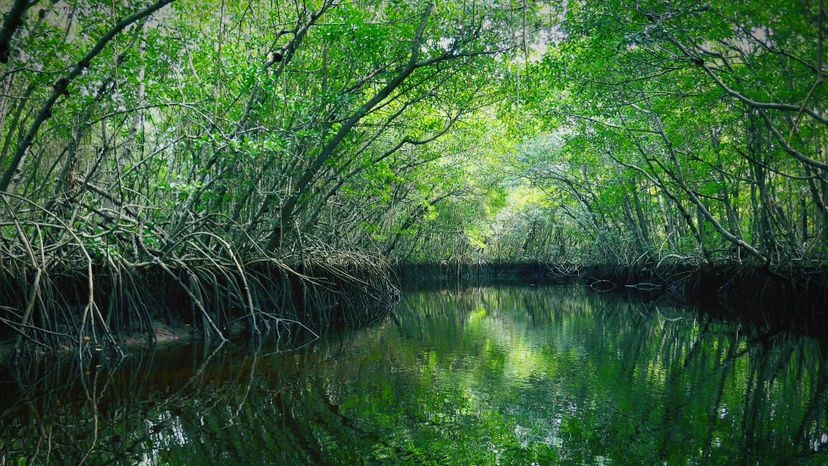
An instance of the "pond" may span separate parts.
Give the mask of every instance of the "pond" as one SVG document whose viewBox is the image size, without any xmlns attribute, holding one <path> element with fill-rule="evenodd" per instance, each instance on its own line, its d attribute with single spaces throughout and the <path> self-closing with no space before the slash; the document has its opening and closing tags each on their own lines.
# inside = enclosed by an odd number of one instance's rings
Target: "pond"
<svg viewBox="0 0 828 466">
<path fill-rule="evenodd" d="M 828 363 L 823 342 L 777 330 L 765 333 L 742 324 L 701 317 L 693 310 L 602 294 L 580 287 L 497 286 L 408 292 L 391 315 L 369 327 L 329 335 L 301 349 L 285 352 L 228 345 L 216 350 L 187 344 L 134 354 L 117 367 L 95 364 L 82 368 L 72 361 L 51 361 L 27 372 L 0 369 L 0 464 L 15 464 L 28 457 L 33 463 L 218 464 L 764 464 L 786 462 L 828 464 Z"/>
</svg>

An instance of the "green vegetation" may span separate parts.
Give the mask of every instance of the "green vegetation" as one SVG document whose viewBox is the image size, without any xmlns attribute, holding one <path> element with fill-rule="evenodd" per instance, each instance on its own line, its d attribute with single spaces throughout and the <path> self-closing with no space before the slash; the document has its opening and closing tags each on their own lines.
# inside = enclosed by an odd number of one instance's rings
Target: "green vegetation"
<svg viewBox="0 0 828 466">
<path fill-rule="evenodd" d="M 826 15 L 824 0 L 703 0 L 510 1 L 170 0 L 130 2 L 6 0 L 0 34 L 0 280 L 3 333 L 50 346 L 56 339 L 108 336 L 113 329 L 149 329 L 157 313 L 143 304 L 146 294 L 162 293 L 142 278 L 153 272 L 166 278 L 201 317 L 202 327 L 221 335 L 226 323 L 243 319 L 257 334 L 261 323 L 285 316 L 267 291 L 267 280 L 319 270 L 359 287 L 366 276 L 388 286 L 387 263 L 533 261 L 567 264 L 704 263 L 731 261 L 776 269 L 821 267 L 828 255 L 828 120 L 824 73 Z"/>
</svg>

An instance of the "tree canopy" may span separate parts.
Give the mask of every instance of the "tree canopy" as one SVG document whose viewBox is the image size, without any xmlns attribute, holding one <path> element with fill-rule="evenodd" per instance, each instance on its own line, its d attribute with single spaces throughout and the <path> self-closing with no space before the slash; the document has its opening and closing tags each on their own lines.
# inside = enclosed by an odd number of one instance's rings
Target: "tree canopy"
<svg viewBox="0 0 828 466">
<path fill-rule="evenodd" d="M 115 267 L 220 256 L 244 263 L 264 259 L 289 261 L 336 251 L 362 251 L 400 262 L 457 261 L 540 261 L 562 263 L 633 263 L 637 261 L 754 261 L 761 264 L 822 263 L 828 252 L 828 158 L 824 65 L 825 1 L 614 0 L 602 1 L 377 1 L 170 0 L 127 2 L 14 0 L 6 8 L 0 36 L 0 185 L 3 200 L 0 242 L 6 268 L 84 263 Z"/>
</svg>

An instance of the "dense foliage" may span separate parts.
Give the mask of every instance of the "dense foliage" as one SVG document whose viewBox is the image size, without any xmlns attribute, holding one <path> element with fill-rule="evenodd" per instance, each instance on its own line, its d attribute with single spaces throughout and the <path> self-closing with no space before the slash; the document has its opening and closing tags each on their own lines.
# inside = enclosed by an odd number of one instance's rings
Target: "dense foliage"
<svg viewBox="0 0 828 466">
<path fill-rule="evenodd" d="M 822 264 L 828 252 L 828 159 L 823 44 L 826 25 L 824 2 L 762 2 L 656 1 L 569 2 L 564 9 L 549 5 L 537 11 L 529 36 L 530 46 L 517 52 L 516 73 L 501 82 L 507 98 L 497 108 L 500 142 L 489 172 L 499 179 L 500 196 L 489 195 L 487 214 L 482 217 L 477 209 L 465 212 L 467 250 L 480 260 L 537 260 L 561 263 L 626 264 L 668 261 L 699 263 L 714 261 L 747 261 L 772 267 Z"/>
<path fill-rule="evenodd" d="M 575 259 L 584 253 L 599 260 L 628 262 L 644 256 L 660 259 L 674 253 L 684 260 L 753 259 L 768 264 L 825 260 L 828 243 L 828 150 L 826 146 L 826 95 L 823 75 L 825 19 L 824 1 L 762 2 L 589 2 L 571 5 L 560 23 L 563 39 L 529 70 L 533 91 L 527 101 L 531 113 L 548 131 L 520 152 L 517 170 L 535 186 L 550 193 L 570 226 L 587 235 L 576 243 Z"/>
<path fill-rule="evenodd" d="M 828 253 L 828 150 L 824 62 L 825 8 L 823 0 L 709 0 L 505 1 L 459 0 L 436 2 L 310 0 L 294 2 L 256 0 L 60 1 L 8 0 L 0 33 L 0 267 L 3 277 L 21 277 L 20 306 L 4 303 L 4 322 L 23 333 L 34 319 L 43 324 L 44 290 L 55 288 L 50 270 L 81 271 L 89 276 L 89 296 L 80 326 L 95 318 L 108 321 L 92 300 L 95 269 L 119 278 L 122 271 L 159 266 L 197 301 L 182 272 L 207 264 L 229 277 L 239 301 L 256 315 L 244 270 L 265 262 L 283 267 L 305 261 L 376 264 L 382 257 L 401 262 L 546 261 L 560 263 L 600 263 L 750 261 L 770 267 L 820 264 Z"/>
</svg>

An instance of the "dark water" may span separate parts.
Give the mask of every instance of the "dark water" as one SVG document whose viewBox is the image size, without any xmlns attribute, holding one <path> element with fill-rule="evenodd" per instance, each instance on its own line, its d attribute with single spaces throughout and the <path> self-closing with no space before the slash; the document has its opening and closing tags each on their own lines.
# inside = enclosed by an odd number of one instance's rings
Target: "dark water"
<svg viewBox="0 0 828 466">
<path fill-rule="evenodd" d="M 407 293 L 393 316 L 371 327 L 328 338 L 295 352 L 277 353 L 227 346 L 216 352 L 186 346 L 132 356 L 120 367 L 78 367 L 72 362 L 50 364 L 24 374 L 0 370 L 0 464 L 36 463 L 255 464 L 711 464 L 828 464 L 828 366 L 825 349 L 818 341 L 778 331 L 767 333 L 736 324 L 700 318 L 690 311 L 620 299 L 577 288 L 545 287 L 508 287 Z"/>
</svg>

